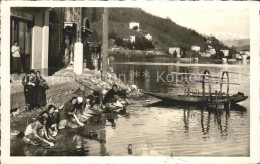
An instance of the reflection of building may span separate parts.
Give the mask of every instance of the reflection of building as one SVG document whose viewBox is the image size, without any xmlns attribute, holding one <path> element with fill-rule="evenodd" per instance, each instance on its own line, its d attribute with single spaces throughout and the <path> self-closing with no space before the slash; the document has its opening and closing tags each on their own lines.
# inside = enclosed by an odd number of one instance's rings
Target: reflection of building
<svg viewBox="0 0 260 164">
<path fill-rule="evenodd" d="M 221 50 L 219 51 L 223 52 L 224 56 L 225 57 L 229 56 L 229 50 Z"/>
<path fill-rule="evenodd" d="M 180 48 L 178 47 L 170 47 L 169 50 L 169 54 L 174 55 L 176 52 L 176 57 L 179 58 L 181 57 L 180 52 Z"/>
<path fill-rule="evenodd" d="M 200 51 L 200 46 L 192 46 L 191 49 L 193 51 L 201 52 Z"/>
<path fill-rule="evenodd" d="M 150 74 L 150 73 L 148 69 L 145 69 L 144 73 L 143 71 L 144 83 L 144 87 L 146 91 L 150 91 L 151 86 L 150 79 L 151 81 Z"/>
<path fill-rule="evenodd" d="M 129 29 L 132 29 L 136 26 L 138 30 L 140 25 L 138 22 L 130 22 L 129 25 Z"/>
<path fill-rule="evenodd" d="M 129 65 L 130 69 L 129 67 L 129 77 L 128 75 L 129 78 L 128 83 L 132 85 L 132 83 L 133 85 L 135 80 L 134 79 L 134 66 L 133 65 Z"/>
</svg>

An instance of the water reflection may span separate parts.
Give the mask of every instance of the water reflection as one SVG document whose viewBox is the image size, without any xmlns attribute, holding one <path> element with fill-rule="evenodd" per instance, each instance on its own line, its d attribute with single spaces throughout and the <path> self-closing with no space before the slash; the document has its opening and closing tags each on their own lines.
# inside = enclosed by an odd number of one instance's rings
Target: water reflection
<svg viewBox="0 0 260 164">
<path fill-rule="evenodd" d="M 108 138 L 111 134 L 111 130 L 116 129 L 116 123 L 119 116 L 127 119 L 130 118 L 130 114 L 126 112 L 126 107 L 118 113 L 104 113 L 93 117 L 87 121 L 87 126 L 75 129 L 66 129 L 60 130 L 54 147 L 50 147 L 43 144 L 38 147 L 30 145 L 27 145 L 18 139 L 11 140 L 13 146 L 11 148 L 11 155 L 18 156 L 61 156 L 81 156 L 98 155 L 105 156 L 109 155 L 106 144 Z"/>
<path fill-rule="evenodd" d="M 188 109 L 184 109 L 183 112 L 184 127 L 185 131 L 183 132 L 187 135 L 185 136 L 188 136 L 189 130 L 189 124 L 190 110 Z"/>
<path fill-rule="evenodd" d="M 105 156 L 119 156 L 132 155 L 136 156 L 145 155 L 167 155 L 180 156 L 184 155 L 229 156 L 244 156 L 249 155 L 249 139 L 250 121 L 249 116 L 250 112 L 249 99 L 240 103 L 240 105 L 232 106 L 230 110 L 209 110 L 199 106 L 189 106 L 160 102 L 156 99 L 149 97 L 145 97 L 137 100 L 131 100 L 131 105 L 125 110 L 119 113 L 105 113 L 96 116 L 89 120 L 84 128 L 80 129 L 73 129 L 61 131 L 59 135 L 57 136 L 58 140 L 53 148 L 45 147 L 42 149 L 33 146 L 25 145 L 17 139 L 11 140 L 11 155 L 25 155 L 68 156 L 72 155 Z M 154 92 L 162 92 L 166 93 L 173 92 L 183 92 L 183 89 L 177 90 L 180 86 L 173 83 L 165 83 L 156 81 L 157 71 L 166 73 L 161 77 L 166 79 L 166 74 L 172 72 L 186 72 L 188 68 L 176 66 L 155 66 L 133 65 L 116 65 L 115 63 L 114 68 L 116 74 L 123 73 L 126 75 L 126 80 L 142 89 Z M 241 65 L 241 67 L 190 67 L 189 71 L 195 73 L 201 73 L 204 69 L 208 69 L 212 74 L 218 74 L 225 70 L 244 73 L 248 73 L 250 67 Z M 232 91 L 240 91 L 249 96 L 248 83 L 243 83 L 230 89 Z M 142 103 L 147 103 L 146 100 L 150 102 L 157 102 L 144 107 Z M 148 70 L 149 74 L 147 80 L 142 74 Z M 195 89 L 201 89 L 201 84 L 191 86 Z M 140 77 L 134 74 L 136 71 L 140 72 Z M 129 144 L 132 145 L 130 150 Z"/>
<path fill-rule="evenodd" d="M 170 108 L 181 109 L 183 113 L 182 118 L 183 116 L 183 132 L 187 138 L 189 136 L 193 129 L 189 127 L 192 123 L 193 125 L 195 121 L 192 119 L 199 119 L 198 122 L 200 122 L 201 131 L 202 135 L 202 139 L 206 139 L 210 137 L 211 134 L 216 132 L 214 128 L 215 127 L 216 127 L 218 132 L 219 132 L 220 138 L 222 140 L 226 140 L 228 136 L 231 132 L 229 132 L 229 123 L 232 118 L 230 118 L 230 112 L 234 113 L 235 111 L 235 114 L 241 117 L 247 112 L 245 107 L 237 104 L 232 106 L 231 105 L 231 109 L 215 110 L 209 109 L 202 107 L 198 106 L 198 107 L 194 106 L 184 105 L 178 105 L 167 102 L 162 101 L 158 101 L 160 102 L 153 103 L 147 106 L 148 107 L 152 107 L 167 108 L 172 109 Z M 196 117 L 198 112 L 200 114 L 200 118 Z M 214 126 L 210 125 L 214 123 Z"/>
</svg>

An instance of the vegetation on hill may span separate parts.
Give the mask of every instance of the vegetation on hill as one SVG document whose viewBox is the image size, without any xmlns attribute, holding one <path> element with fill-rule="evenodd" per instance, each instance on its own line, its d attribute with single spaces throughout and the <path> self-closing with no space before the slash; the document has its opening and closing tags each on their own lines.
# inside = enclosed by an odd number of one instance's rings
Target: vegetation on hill
<svg viewBox="0 0 260 164">
<path fill-rule="evenodd" d="M 207 41 L 211 39 L 211 46 L 214 47 L 218 53 L 220 49 L 228 49 L 231 53 L 235 53 L 235 50 L 230 48 L 226 46 L 215 38 L 214 37 L 208 38 L 198 33 L 194 30 L 190 29 L 180 26 L 168 18 L 163 18 L 149 14 L 140 9 L 136 8 L 109 8 L 109 32 L 115 32 L 120 39 L 128 37 L 132 35 L 137 36 L 144 36 L 144 34 L 151 33 L 153 41 L 156 45 L 156 47 L 161 47 L 161 49 L 168 53 L 168 47 L 181 47 L 181 50 L 187 53 L 189 53 L 191 46 L 196 45 L 201 47 L 201 51 L 206 50 L 209 44 Z M 101 18 L 102 8 L 90 8 L 88 12 L 92 22 L 91 27 L 96 30 L 96 31 L 102 37 L 102 23 Z M 137 31 L 129 29 L 129 23 L 132 21 L 139 22 L 141 31 Z"/>
<path fill-rule="evenodd" d="M 222 41 L 223 43 L 229 47 L 235 47 L 235 48 L 237 51 L 238 52 L 245 50 L 250 50 L 250 39 L 242 39 L 238 40 L 228 40 Z"/>
</svg>

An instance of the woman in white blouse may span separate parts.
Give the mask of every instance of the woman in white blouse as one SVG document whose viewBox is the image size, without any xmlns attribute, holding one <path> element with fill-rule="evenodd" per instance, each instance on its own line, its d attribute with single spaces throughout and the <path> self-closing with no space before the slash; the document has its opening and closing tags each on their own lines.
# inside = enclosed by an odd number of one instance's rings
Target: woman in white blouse
<svg viewBox="0 0 260 164">
<path fill-rule="evenodd" d="M 21 60 L 20 51 L 21 53 L 19 45 L 17 41 L 15 41 L 14 44 L 11 49 L 12 53 L 12 71 L 17 73 L 20 74 L 21 72 Z"/>
</svg>

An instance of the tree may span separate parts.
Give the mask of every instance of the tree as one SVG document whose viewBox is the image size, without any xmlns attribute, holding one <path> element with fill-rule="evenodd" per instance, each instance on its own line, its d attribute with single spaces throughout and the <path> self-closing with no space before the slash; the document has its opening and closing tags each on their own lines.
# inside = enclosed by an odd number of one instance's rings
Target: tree
<svg viewBox="0 0 260 164">
<path fill-rule="evenodd" d="M 118 37 L 115 39 L 115 44 L 118 46 L 122 46 L 123 41 L 124 40 Z"/>
<path fill-rule="evenodd" d="M 177 52 L 178 51 L 174 50 L 173 55 L 174 58 L 178 57 L 177 56 Z"/>
<path fill-rule="evenodd" d="M 199 57 L 199 53 L 197 51 L 193 51 L 192 49 L 191 53 L 191 57 L 194 58 Z"/>
<path fill-rule="evenodd" d="M 216 53 L 216 58 L 222 59 L 224 57 L 224 53 L 222 51 L 218 50 Z"/>
<path fill-rule="evenodd" d="M 90 35 L 90 40 L 95 42 L 99 42 L 100 41 L 98 32 L 95 30 L 93 30 L 93 32 L 91 36 Z"/>
<path fill-rule="evenodd" d="M 109 39 L 113 39 L 116 40 L 118 38 L 116 33 L 113 31 L 109 33 L 108 36 Z"/>
</svg>

